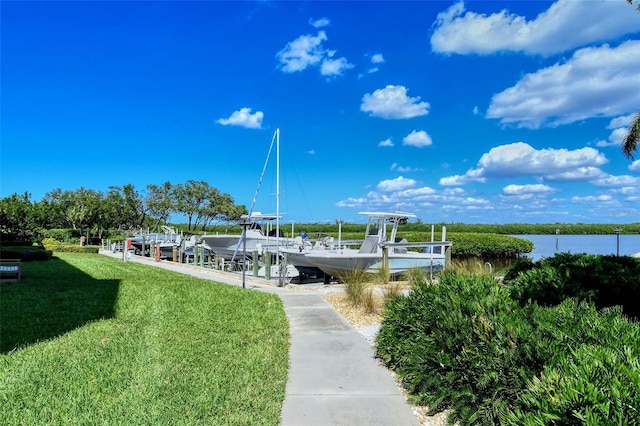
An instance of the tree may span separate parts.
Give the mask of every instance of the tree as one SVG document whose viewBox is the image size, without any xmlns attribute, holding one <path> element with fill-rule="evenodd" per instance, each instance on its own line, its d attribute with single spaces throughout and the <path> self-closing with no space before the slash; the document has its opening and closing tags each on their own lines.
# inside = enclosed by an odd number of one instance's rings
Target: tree
<svg viewBox="0 0 640 426">
<path fill-rule="evenodd" d="M 175 211 L 185 215 L 188 220 L 188 231 L 195 230 L 198 226 L 202 226 L 202 230 L 206 232 L 206 227 L 214 220 L 235 219 L 246 212 L 245 206 L 236 206 L 232 197 L 228 194 L 223 194 L 217 189 L 210 186 L 207 182 L 190 180 L 185 185 L 179 184 L 174 187 L 172 193 L 175 204 Z"/>
<path fill-rule="evenodd" d="M 631 5 L 633 4 L 633 0 L 627 0 L 627 2 Z M 639 13 L 640 11 L 640 4 L 638 4 L 637 9 Z"/>
<path fill-rule="evenodd" d="M 632 120 L 629 129 L 628 133 L 622 144 L 622 150 L 625 156 L 631 159 L 634 159 L 634 152 L 638 149 L 638 145 L 640 141 L 640 113 L 637 113 Z"/>
<path fill-rule="evenodd" d="M 169 220 L 170 214 L 175 208 L 175 204 L 172 193 L 173 191 L 173 185 L 168 181 L 161 186 L 150 184 L 146 187 L 148 192 L 146 197 L 146 201 L 149 216 L 155 220 L 154 229 L 162 224 L 166 224 Z"/>
<path fill-rule="evenodd" d="M 30 198 L 32 194 L 25 192 L 22 196 L 15 193 L 11 196 L 0 199 L 0 233 L 3 238 L 8 238 L 24 240 L 28 239 L 32 234 L 28 218 L 32 207 Z"/>
<path fill-rule="evenodd" d="M 101 204 L 100 209 L 100 226 L 105 229 L 133 230 L 145 226 L 145 221 L 146 215 L 145 204 L 133 185 L 128 184 L 123 187 L 115 186 L 110 187 L 107 195 Z"/>
<path fill-rule="evenodd" d="M 221 194 L 218 189 L 213 188 L 207 201 L 201 213 L 197 219 L 194 228 L 198 225 L 198 223 L 202 225 L 202 231 L 205 232 L 207 227 L 215 220 L 220 221 L 239 220 L 241 215 L 249 213 L 244 205 L 236 205 L 233 198 L 228 194 Z"/>
</svg>

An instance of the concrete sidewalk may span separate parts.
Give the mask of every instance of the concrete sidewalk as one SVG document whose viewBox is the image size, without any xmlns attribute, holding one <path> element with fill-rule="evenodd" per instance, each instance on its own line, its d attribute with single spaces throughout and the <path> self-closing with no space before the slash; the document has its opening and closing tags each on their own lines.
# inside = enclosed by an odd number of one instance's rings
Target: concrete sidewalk
<svg viewBox="0 0 640 426">
<path fill-rule="evenodd" d="M 282 300 L 290 328 L 289 371 L 281 417 L 281 426 L 376 425 L 419 425 L 418 421 L 390 374 L 375 358 L 373 349 L 363 336 L 349 323 L 317 292 L 285 289 L 278 287 L 266 280 L 245 276 L 246 288 L 277 294 Z M 234 274 L 164 261 L 156 262 L 152 259 L 133 256 L 133 261 L 231 285 L 242 286 L 242 279 Z M 100 253 L 116 257 L 122 255 L 106 251 Z"/>
</svg>

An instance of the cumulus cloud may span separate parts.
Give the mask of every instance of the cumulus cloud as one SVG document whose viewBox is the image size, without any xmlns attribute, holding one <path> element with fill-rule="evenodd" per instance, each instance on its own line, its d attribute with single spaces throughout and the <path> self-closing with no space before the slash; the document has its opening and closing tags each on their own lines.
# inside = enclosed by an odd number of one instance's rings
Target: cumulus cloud
<svg viewBox="0 0 640 426">
<path fill-rule="evenodd" d="M 366 74 L 371 74 L 376 72 L 380 70 L 379 69 L 378 65 L 384 63 L 384 58 L 382 54 L 378 53 L 379 54 L 375 54 L 370 57 L 370 61 L 372 65 L 371 67 L 367 69 Z M 359 77 L 359 79 L 363 77 L 362 73 Z"/>
<path fill-rule="evenodd" d="M 403 145 L 414 146 L 419 148 L 432 145 L 432 140 L 430 136 L 424 131 L 419 131 L 413 130 L 411 133 L 403 138 Z"/>
<path fill-rule="evenodd" d="M 401 173 L 408 173 L 421 171 L 421 169 L 420 168 L 416 168 L 401 166 L 396 163 L 393 163 L 390 168 L 391 171 L 396 170 Z"/>
<path fill-rule="evenodd" d="M 379 142 L 378 145 L 380 147 L 393 147 L 394 145 L 391 139 L 389 138 Z"/>
<path fill-rule="evenodd" d="M 556 126 L 595 117 L 613 117 L 635 111 L 640 103 L 640 62 L 637 58 L 640 50 L 640 40 L 632 40 L 623 43 L 617 47 L 604 46 L 585 48 L 577 51 L 568 60 L 523 76 L 515 85 L 493 96 L 486 117 L 499 119 L 502 124 L 515 124 L 520 127 L 537 128 L 543 125 Z"/>
<path fill-rule="evenodd" d="M 384 58 L 382 54 L 378 53 L 371 56 L 371 63 L 376 64 L 380 64 L 385 62 Z"/>
<path fill-rule="evenodd" d="M 607 175 L 591 182 L 595 185 L 602 187 L 616 187 L 635 186 L 640 191 L 640 177 L 635 177 L 627 175 L 614 176 L 612 175 Z"/>
<path fill-rule="evenodd" d="M 637 161 L 633 161 L 629 167 L 628 167 L 630 171 L 637 172 L 635 173 L 640 173 L 640 160 L 635 160 Z"/>
<path fill-rule="evenodd" d="M 574 202 L 582 203 L 605 202 L 611 202 L 613 199 L 611 195 L 606 194 L 602 194 L 600 195 L 578 196 L 571 197 L 571 201 Z"/>
<path fill-rule="evenodd" d="M 578 167 L 571 170 L 555 173 L 550 173 L 544 177 L 545 180 L 551 182 L 571 182 L 588 181 L 605 177 L 607 174 L 597 167 L 589 166 L 584 167 Z"/>
<path fill-rule="evenodd" d="M 240 126 L 247 128 L 259 129 L 261 128 L 264 115 L 262 111 L 257 111 L 252 114 L 251 112 L 252 108 L 245 107 L 232 113 L 232 115 L 228 118 L 222 118 L 217 120 L 217 123 L 224 125 Z"/>
<path fill-rule="evenodd" d="M 309 23 L 315 28 L 319 28 L 327 26 L 330 24 L 330 20 L 328 18 L 324 17 L 316 20 L 310 20 Z"/>
<path fill-rule="evenodd" d="M 511 178 L 527 176 L 550 180 L 558 180 L 558 176 L 564 174 L 565 180 L 585 180 L 584 172 L 591 172 L 590 179 L 600 169 L 596 169 L 607 162 L 605 156 L 598 151 L 590 147 L 573 150 L 551 148 L 538 150 L 523 142 L 518 142 L 492 148 L 489 152 L 482 155 L 475 169 L 471 169 L 464 174 L 440 178 L 440 185 L 463 185 L 472 181 L 485 182 L 487 178 Z"/>
<path fill-rule="evenodd" d="M 377 90 L 370 94 L 368 93 L 363 96 L 360 110 L 368 113 L 372 116 L 388 119 L 403 119 L 426 115 L 430 106 L 428 102 L 420 101 L 420 97 L 407 97 L 407 88 L 403 86 L 387 85 L 385 88 Z"/>
<path fill-rule="evenodd" d="M 520 185 L 513 184 L 503 187 L 503 193 L 507 195 L 513 195 L 536 194 L 547 194 L 555 192 L 555 189 L 547 185 L 542 184 L 538 184 Z"/>
<path fill-rule="evenodd" d="M 635 114 L 634 113 L 626 115 L 617 117 L 612 119 L 607 127 L 607 128 L 612 130 L 607 140 L 598 141 L 596 145 L 599 147 L 616 146 L 620 146 L 622 142 L 626 137 L 629 130 L 629 126 Z"/>
<path fill-rule="evenodd" d="M 282 70 L 287 73 L 291 73 L 303 70 L 310 66 L 317 65 L 324 59 L 325 52 L 322 46 L 323 41 L 328 40 L 325 31 L 319 31 L 317 35 L 303 35 L 290 42 L 280 51 L 276 55 L 280 62 Z"/>
<path fill-rule="evenodd" d="M 510 13 L 506 10 L 488 15 L 467 11 L 462 1 L 456 3 L 438 15 L 433 26 L 434 30 L 431 39 L 432 50 L 439 53 L 476 54 L 484 55 L 502 51 L 523 52 L 531 54 L 549 55 L 567 51 L 601 40 L 612 40 L 624 35 L 638 31 L 637 15 L 630 11 L 628 5 L 621 1 L 605 1 L 593 2 L 569 0 L 559 0 L 532 20 Z"/>
<path fill-rule="evenodd" d="M 378 183 L 377 189 L 382 192 L 387 192 L 398 191 L 414 187 L 418 183 L 414 180 L 405 178 L 399 175 L 399 177 L 391 180 L 384 180 Z"/>
<path fill-rule="evenodd" d="M 331 53 L 329 57 L 323 59 L 320 69 L 321 75 L 330 77 L 342 75 L 345 71 L 354 67 L 354 65 L 348 62 L 348 60 L 344 57 L 336 59 L 332 59 L 333 53 Z"/>
<path fill-rule="evenodd" d="M 342 74 L 347 70 L 354 67 L 345 57 L 338 58 L 334 58 L 336 51 L 325 49 L 323 44 L 328 38 L 325 31 L 319 31 L 315 36 L 310 34 L 300 36 L 293 41 L 289 43 L 275 55 L 280 62 L 280 69 L 286 73 L 291 73 L 305 70 L 306 68 L 317 66 L 323 76 L 334 77 Z M 318 21 L 314 21 L 317 27 Z"/>
</svg>

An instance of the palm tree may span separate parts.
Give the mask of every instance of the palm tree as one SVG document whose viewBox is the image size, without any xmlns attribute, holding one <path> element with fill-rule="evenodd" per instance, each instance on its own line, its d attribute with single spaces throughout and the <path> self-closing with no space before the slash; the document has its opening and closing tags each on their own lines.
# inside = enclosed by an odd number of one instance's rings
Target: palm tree
<svg viewBox="0 0 640 426">
<path fill-rule="evenodd" d="M 640 113 L 637 113 L 632 120 L 629 129 L 628 133 L 622 144 L 622 150 L 624 155 L 629 158 L 634 160 L 634 152 L 638 149 L 638 145 L 640 141 Z"/>
</svg>

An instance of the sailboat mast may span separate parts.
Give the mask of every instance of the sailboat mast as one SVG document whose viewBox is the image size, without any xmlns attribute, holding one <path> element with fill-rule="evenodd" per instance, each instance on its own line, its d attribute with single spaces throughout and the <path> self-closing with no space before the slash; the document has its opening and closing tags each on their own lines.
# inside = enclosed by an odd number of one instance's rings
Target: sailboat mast
<svg viewBox="0 0 640 426">
<path fill-rule="evenodd" d="M 279 267 L 279 263 L 280 223 L 280 129 L 276 127 L 276 233 L 277 243 L 276 262 L 276 266 Z"/>
</svg>

